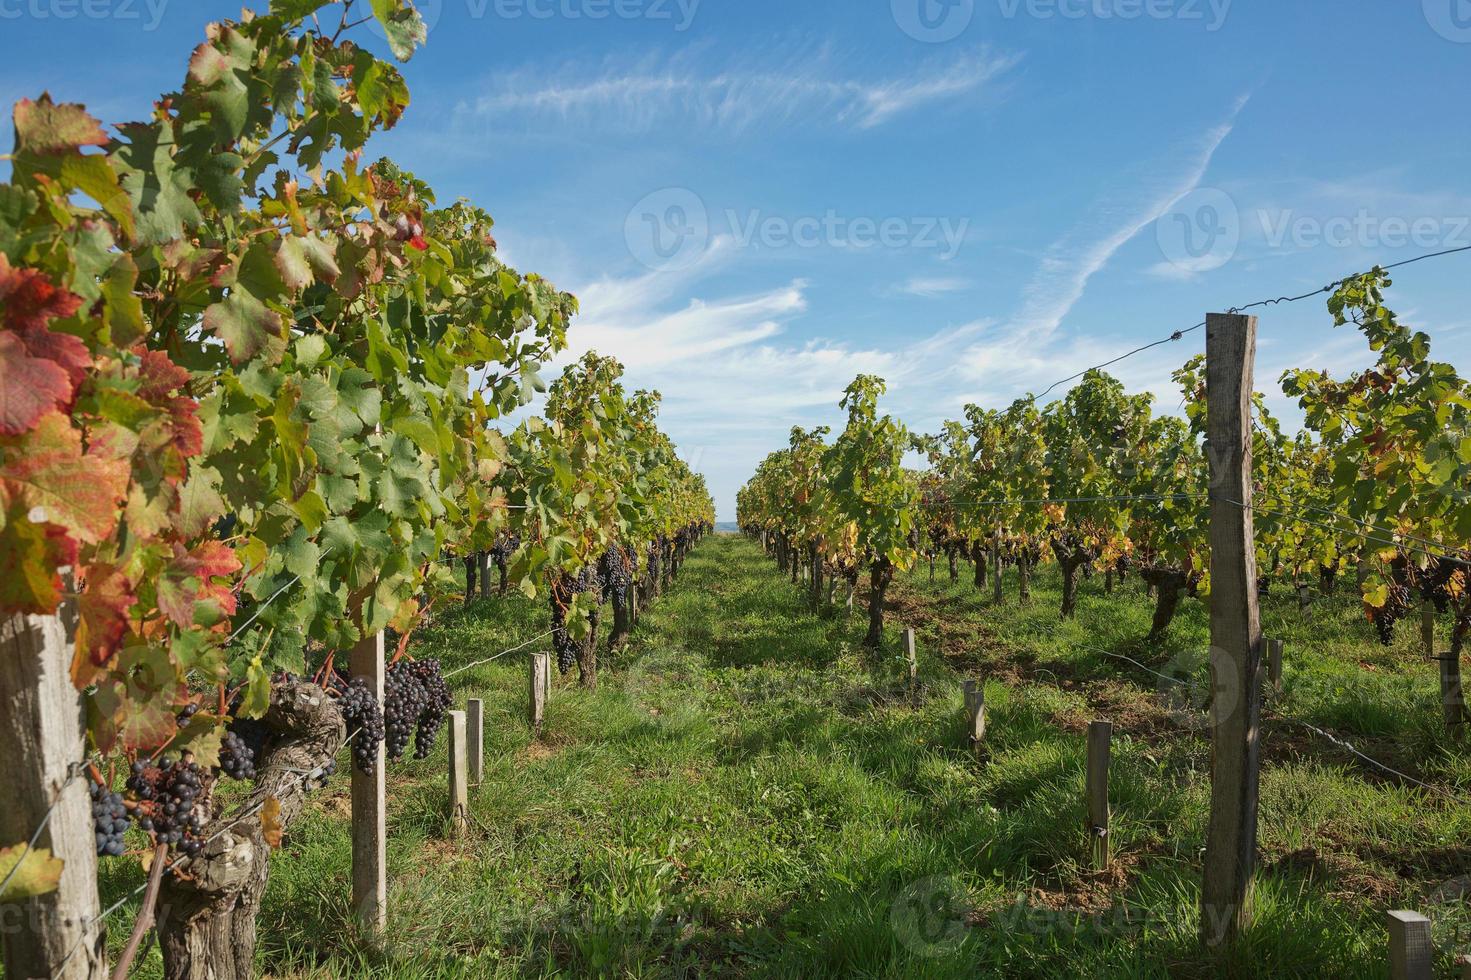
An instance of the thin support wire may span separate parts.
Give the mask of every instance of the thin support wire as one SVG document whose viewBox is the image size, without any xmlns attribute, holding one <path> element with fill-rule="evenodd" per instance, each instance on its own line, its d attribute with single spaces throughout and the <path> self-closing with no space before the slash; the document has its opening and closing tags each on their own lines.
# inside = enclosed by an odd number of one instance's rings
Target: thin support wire
<svg viewBox="0 0 1471 980">
<path fill-rule="evenodd" d="M 448 678 L 478 667 L 486 665 L 507 655 L 523 649 L 530 645 L 553 635 L 557 631 L 553 629 L 509 649 L 503 651 L 489 658 L 466 665 L 445 673 L 443 677 Z"/>
</svg>

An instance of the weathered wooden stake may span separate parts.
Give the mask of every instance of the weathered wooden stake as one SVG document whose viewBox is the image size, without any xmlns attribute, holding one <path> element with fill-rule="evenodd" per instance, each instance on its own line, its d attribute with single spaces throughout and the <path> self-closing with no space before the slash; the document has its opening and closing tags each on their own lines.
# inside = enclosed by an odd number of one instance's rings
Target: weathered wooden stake
<svg viewBox="0 0 1471 980">
<path fill-rule="evenodd" d="M 1269 683 L 1276 692 L 1280 692 L 1282 688 L 1282 680 L 1284 645 L 1284 641 L 1275 639 L 1267 639 L 1267 678 Z"/>
<path fill-rule="evenodd" d="M 15 615 L 0 622 L 0 762 L 0 784 L 6 797 L 0 808 L 0 845 L 25 844 L 50 811 L 36 844 L 64 861 L 58 888 L 51 893 L 0 907 L 0 942 L 3 946 L 4 976 L 18 978 L 59 976 L 67 980 L 106 976 L 104 931 L 89 925 L 99 912 L 95 843 L 87 776 L 79 770 L 85 755 L 85 710 L 68 673 L 74 650 L 77 621 L 76 607 L 67 601 L 55 615 Z M 68 592 L 74 588 L 68 571 L 63 583 Z M 6 576 L 21 574 L 15 568 L 6 568 Z M 40 860 L 33 854 L 24 861 Z"/>
<path fill-rule="evenodd" d="M 529 706 L 529 722 L 534 738 L 540 738 L 544 722 L 545 709 L 550 687 L 551 665 L 551 653 L 541 652 L 532 654 L 530 663 Z"/>
<path fill-rule="evenodd" d="M 451 827 L 453 835 L 457 837 L 463 835 L 468 825 L 468 757 L 466 712 L 452 710 L 449 714 L 449 786 Z"/>
<path fill-rule="evenodd" d="M 363 774 L 355 764 L 351 768 L 352 889 L 353 907 L 361 929 L 370 938 L 381 938 L 387 922 L 386 843 L 386 793 L 385 782 L 386 758 L 384 746 L 380 741 L 374 775 Z M 350 654 L 350 671 L 354 678 L 363 678 L 381 705 L 384 696 L 385 658 L 384 636 L 380 633 L 360 640 Z"/>
<path fill-rule="evenodd" d="M 1106 870 L 1110 863 L 1111 851 L 1110 832 L 1109 781 L 1112 723 L 1107 721 L 1092 721 L 1088 730 L 1086 794 L 1091 865 L 1094 870 Z"/>
<path fill-rule="evenodd" d="M 474 785 L 479 785 L 483 780 L 484 737 L 483 732 L 483 699 L 468 699 L 466 705 L 467 733 L 469 780 Z"/>
<path fill-rule="evenodd" d="M 965 680 L 965 709 L 969 742 L 972 752 L 978 756 L 982 753 L 986 722 L 984 680 Z"/>
<path fill-rule="evenodd" d="M 1252 504 L 1252 405 L 1257 318 L 1243 315 L 1211 314 L 1207 322 L 1207 374 L 1208 452 L 1210 464 L 1211 679 L 1214 695 L 1211 711 L 1212 738 L 1211 795 L 1201 905 L 1201 938 L 1211 948 L 1232 944 L 1251 923 L 1258 822 L 1262 648 Z"/>
<path fill-rule="evenodd" d="M 1462 677 L 1459 663 L 1450 652 L 1437 654 L 1437 634 L 1436 611 L 1433 602 L 1425 601 L 1422 606 L 1421 629 L 1422 646 L 1426 657 L 1438 662 L 1444 723 L 1451 732 L 1458 732 L 1464 723 L 1465 709 Z"/>
<path fill-rule="evenodd" d="M 1390 980 L 1433 980 L 1434 950 L 1430 920 L 1421 914 L 1408 911 L 1388 911 L 1386 915 L 1388 924 L 1390 951 Z"/>
<path fill-rule="evenodd" d="M 491 598 L 492 592 L 491 575 L 490 571 L 492 563 L 489 553 L 481 553 L 479 560 L 480 586 L 480 593 L 483 598 Z"/>
<path fill-rule="evenodd" d="M 907 662 L 909 690 L 913 704 L 917 707 L 919 702 L 918 671 L 916 640 L 914 629 L 906 628 L 903 634 L 904 649 Z"/>
</svg>

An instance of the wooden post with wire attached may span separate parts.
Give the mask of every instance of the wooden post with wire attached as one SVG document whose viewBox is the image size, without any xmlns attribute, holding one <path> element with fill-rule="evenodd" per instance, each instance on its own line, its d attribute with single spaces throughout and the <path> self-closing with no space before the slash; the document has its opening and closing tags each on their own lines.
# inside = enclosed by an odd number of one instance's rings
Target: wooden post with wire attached
<svg viewBox="0 0 1471 980">
<path fill-rule="evenodd" d="M 482 699 L 468 699 L 466 705 L 467 740 L 469 779 L 472 785 L 479 785 L 483 780 L 484 742 L 483 720 L 484 714 L 484 703 Z"/>
<path fill-rule="evenodd" d="M 982 753 L 986 724 L 984 680 L 969 679 L 964 682 L 966 727 L 969 745 L 973 754 L 979 757 Z"/>
<path fill-rule="evenodd" d="M 551 653 L 540 652 L 531 654 L 529 674 L 529 724 L 534 738 L 540 738 L 544 724 L 545 710 L 550 688 L 551 668 Z"/>
<path fill-rule="evenodd" d="M 1386 915 L 1389 937 L 1390 980 L 1433 980 L 1435 953 L 1430 920 L 1421 914 L 1409 911 L 1388 911 Z"/>
<path fill-rule="evenodd" d="M 468 757 L 466 712 L 452 710 L 449 714 L 449 796 L 451 829 L 453 836 L 458 837 L 464 834 L 468 825 Z"/>
<path fill-rule="evenodd" d="M 1211 805 L 1207 831 L 1201 906 L 1200 936 L 1207 947 L 1220 948 L 1234 944 L 1251 923 L 1257 842 L 1263 647 L 1257 589 L 1257 569 L 1252 506 L 1252 405 L 1257 317 L 1234 314 L 1210 314 L 1206 326 L 1207 449 L 1210 467 L 1209 543 L 1212 591 L 1210 606 L 1211 646 Z"/>
<path fill-rule="evenodd" d="M 1112 722 L 1098 720 L 1090 723 L 1087 742 L 1086 799 L 1091 868 L 1096 871 L 1103 871 L 1109 867 L 1111 859 L 1109 788 L 1109 775 L 1111 755 Z"/>
<path fill-rule="evenodd" d="M 105 976 L 105 932 L 92 926 L 99 913 L 96 849 L 87 774 L 82 768 L 86 752 L 84 704 L 68 673 L 75 647 L 78 618 L 75 604 L 68 600 L 52 615 L 15 615 L 0 620 L 0 706 L 0 782 L 7 797 L 0 809 L 0 844 L 18 844 L 23 853 L 16 877 L 23 877 L 31 862 L 41 863 L 45 857 L 28 852 L 29 841 L 63 861 L 56 890 L 0 907 L 0 941 L 5 977 L 59 977 L 69 980 Z M 62 569 L 64 592 L 75 590 L 70 570 Z"/>
<path fill-rule="evenodd" d="M 352 890 L 353 908 L 360 927 L 371 940 L 381 937 L 387 925 L 386 840 L 386 755 L 384 745 L 380 741 L 373 775 L 365 774 L 353 763 L 351 775 Z M 379 632 L 358 642 L 350 654 L 350 673 L 354 679 L 362 678 L 379 703 L 383 704 L 386 669 L 384 635 Z"/>
</svg>

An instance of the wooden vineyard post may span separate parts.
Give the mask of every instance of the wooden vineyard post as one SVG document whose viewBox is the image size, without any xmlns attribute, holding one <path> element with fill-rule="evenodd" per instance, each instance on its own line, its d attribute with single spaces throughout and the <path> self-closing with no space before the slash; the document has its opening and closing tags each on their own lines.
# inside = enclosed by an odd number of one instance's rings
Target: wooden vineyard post
<svg viewBox="0 0 1471 980">
<path fill-rule="evenodd" d="M 1284 647 L 1284 641 L 1273 639 L 1266 639 L 1267 653 L 1267 679 L 1273 690 L 1279 693 L 1282 689 L 1282 678 Z"/>
<path fill-rule="evenodd" d="M 918 669 L 915 631 L 910 628 L 906 628 L 903 633 L 904 648 L 907 664 L 909 690 L 912 704 L 917 708 L 919 704 Z"/>
<path fill-rule="evenodd" d="M 387 921 L 386 843 L 386 757 L 384 745 L 380 741 L 373 775 L 364 774 L 354 763 L 351 768 L 352 893 L 353 907 L 360 927 L 369 938 L 382 937 Z M 384 697 L 385 661 L 384 635 L 380 633 L 361 640 L 353 649 L 350 658 L 350 670 L 353 678 L 363 678 L 381 706 Z"/>
<path fill-rule="evenodd" d="M 1433 970 L 1435 955 L 1430 919 L 1411 911 L 1390 911 L 1386 914 L 1389 934 L 1390 974 L 1391 980 L 1433 980 Z"/>
<path fill-rule="evenodd" d="M 1086 796 L 1091 867 L 1098 871 L 1106 870 L 1110 864 L 1111 850 L 1110 834 L 1109 777 L 1111 750 L 1112 723 L 1107 721 L 1092 721 L 1089 726 L 1087 748 Z"/>
<path fill-rule="evenodd" d="M 69 980 L 106 976 L 104 931 L 90 926 L 99 913 L 95 843 L 87 774 L 80 769 L 85 755 L 85 709 L 68 673 L 74 649 L 77 620 L 75 606 L 67 601 L 55 615 L 16 615 L 0 622 L 0 772 L 6 800 L 0 808 L 0 843 L 25 845 L 39 826 L 41 831 L 35 843 L 65 862 L 56 891 L 0 907 L 0 940 L 6 977 L 59 977 Z M 63 572 L 65 590 L 73 590 L 69 572 Z M 33 853 L 22 860 L 40 860 Z"/>
<path fill-rule="evenodd" d="M 1452 733 L 1456 733 L 1464 723 L 1464 694 L 1459 662 L 1453 653 L 1437 653 L 1436 609 L 1433 603 L 1428 600 L 1422 603 L 1421 636 L 1425 656 L 1438 663 L 1440 680 L 1444 723 Z"/>
<path fill-rule="evenodd" d="M 965 705 L 966 727 L 970 747 L 974 755 L 981 756 L 986 725 L 984 680 L 965 680 Z"/>
<path fill-rule="evenodd" d="M 479 557 L 480 587 L 480 592 L 483 599 L 492 597 L 491 572 L 492 561 L 489 552 L 482 552 Z"/>
<path fill-rule="evenodd" d="M 469 779 L 472 785 L 479 785 L 483 780 L 484 736 L 483 729 L 483 699 L 469 699 L 466 703 L 466 715 Z"/>
<path fill-rule="evenodd" d="M 1213 696 L 1211 711 L 1211 806 L 1207 832 L 1201 912 L 1201 937 L 1210 948 L 1232 944 L 1250 924 L 1258 823 L 1262 646 L 1252 505 L 1252 403 L 1257 317 L 1213 313 L 1207 320 L 1207 374 L 1208 454 L 1210 463 L 1211 677 Z"/>
<path fill-rule="evenodd" d="M 551 653 L 541 652 L 532 654 L 530 660 L 529 683 L 529 723 L 534 738 L 539 738 L 544 724 L 545 708 L 550 686 L 551 664 Z"/>
<path fill-rule="evenodd" d="M 453 837 L 463 836 L 468 824 L 468 756 L 466 712 L 452 710 L 449 714 L 449 790 L 451 829 Z"/>
</svg>

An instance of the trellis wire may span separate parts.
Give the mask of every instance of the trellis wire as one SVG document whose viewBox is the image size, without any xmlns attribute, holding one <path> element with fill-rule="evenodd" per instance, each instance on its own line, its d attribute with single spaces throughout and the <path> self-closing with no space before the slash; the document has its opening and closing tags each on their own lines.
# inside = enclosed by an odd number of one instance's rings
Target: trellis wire
<svg viewBox="0 0 1471 980">
<path fill-rule="evenodd" d="M 1092 371 L 1103 369 L 1151 349 L 1181 340 L 1184 336 L 1205 327 L 1207 323 L 1203 321 L 1191 327 L 1176 331 L 1169 336 L 1137 348 L 1103 363 L 1077 373 L 1054 383 L 1033 398 L 1039 400 L 1063 385 L 1083 377 Z M 1344 277 L 1325 286 L 1297 296 L 1283 296 L 1272 299 L 1266 299 L 1231 308 L 1226 312 L 1234 314 L 1261 307 L 1293 303 L 1329 293 L 1351 279 L 1367 274 L 1363 272 Z M 1378 267 L 1386 272 L 1430 259 L 1463 252 L 1471 251 L 1471 245 L 1421 255 L 1414 258 Z"/>
<path fill-rule="evenodd" d="M 69 768 L 67 778 L 58 789 L 54 798 L 37 826 L 29 838 L 26 848 L 17 859 L 15 863 L 0 884 L 0 896 L 3 896 L 12 881 L 18 873 L 21 866 L 35 849 L 38 841 L 48 824 L 65 791 L 75 780 L 82 770 L 83 763 L 73 763 Z"/>
<path fill-rule="evenodd" d="M 478 667 L 486 665 L 514 652 L 524 649 L 534 643 L 553 635 L 557 631 L 554 629 L 530 639 L 516 646 L 503 651 L 491 657 L 460 667 L 448 672 L 444 673 L 443 677 L 448 678 Z"/>
</svg>

